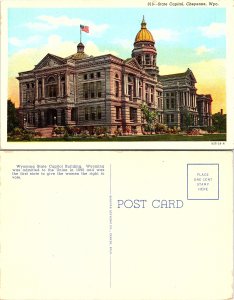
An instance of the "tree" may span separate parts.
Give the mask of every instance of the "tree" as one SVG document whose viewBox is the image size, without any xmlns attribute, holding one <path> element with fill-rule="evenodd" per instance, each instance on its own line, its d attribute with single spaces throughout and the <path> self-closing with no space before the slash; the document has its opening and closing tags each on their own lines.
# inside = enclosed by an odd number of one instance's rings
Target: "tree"
<svg viewBox="0 0 234 300">
<path fill-rule="evenodd" d="M 181 129 L 186 130 L 190 129 L 189 128 L 192 124 L 192 120 L 191 115 L 188 111 L 187 108 L 185 108 L 181 110 Z"/>
<path fill-rule="evenodd" d="M 143 114 L 143 116 L 147 124 L 146 125 L 146 131 L 150 131 L 151 135 L 154 130 L 157 122 L 157 115 L 156 111 L 149 108 L 146 104 L 142 104 L 141 106 L 141 110 Z"/>
<path fill-rule="evenodd" d="M 9 99 L 8 98 L 7 105 L 7 131 L 8 133 L 12 131 L 15 128 L 19 126 L 19 121 L 18 117 L 17 110 L 15 107 L 15 104 Z"/>
<path fill-rule="evenodd" d="M 219 112 L 212 115 L 212 123 L 215 129 L 215 131 L 224 132 L 226 132 L 226 114 L 222 114 Z"/>
</svg>

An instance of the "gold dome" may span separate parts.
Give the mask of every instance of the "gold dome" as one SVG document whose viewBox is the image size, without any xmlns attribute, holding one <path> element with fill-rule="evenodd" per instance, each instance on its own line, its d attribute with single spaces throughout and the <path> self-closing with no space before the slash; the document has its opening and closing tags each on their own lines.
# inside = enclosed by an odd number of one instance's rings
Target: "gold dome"
<svg viewBox="0 0 234 300">
<path fill-rule="evenodd" d="M 155 42 L 153 37 L 151 33 L 146 27 L 146 23 L 144 19 L 144 15 L 143 18 L 141 25 L 141 29 L 137 34 L 135 38 L 135 42 L 146 41 Z"/>
</svg>

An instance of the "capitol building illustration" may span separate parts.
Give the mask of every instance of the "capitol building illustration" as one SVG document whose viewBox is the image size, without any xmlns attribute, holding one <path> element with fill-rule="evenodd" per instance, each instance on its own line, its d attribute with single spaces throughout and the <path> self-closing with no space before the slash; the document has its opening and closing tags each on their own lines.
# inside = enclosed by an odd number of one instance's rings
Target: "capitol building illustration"
<svg viewBox="0 0 234 300">
<path fill-rule="evenodd" d="M 112 132 L 120 129 L 125 133 L 127 129 L 141 134 L 145 121 L 143 117 L 141 108 L 143 103 L 156 112 L 159 123 L 165 124 L 170 127 L 182 128 L 189 114 L 190 126 L 195 127 L 206 127 L 211 125 L 212 101 L 211 95 L 197 94 L 196 79 L 192 71 L 188 68 L 184 73 L 180 73 L 160 76 L 157 60 L 157 52 L 154 39 L 143 17 L 140 30 L 136 35 L 132 52 L 131 58 L 123 59 L 110 54 L 93 57 L 86 54 L 84 45 L 80 42 L 77 46 L 77 52 L 65 58 L 59 57 L 48 53 L 32 70 L 19 73 L 20 105 L 19 109 L 22 120 L 26 120 L 27 126 L 33 128 L 57 126 L 77 126 L 86 130 L 91 130 L 96 127 L 105 126 Z"/>
</svg>

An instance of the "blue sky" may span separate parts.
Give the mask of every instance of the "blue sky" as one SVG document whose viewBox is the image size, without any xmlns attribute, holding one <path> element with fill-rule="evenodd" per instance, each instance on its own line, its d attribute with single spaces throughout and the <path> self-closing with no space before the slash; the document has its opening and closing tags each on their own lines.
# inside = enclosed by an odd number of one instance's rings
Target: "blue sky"
<svg viewBox="0 0 234 300">
<path fill-rule="evenodd" d="M 199 60 L 199 57 L 194 57 L 192 51 L 202 45 L 205 45 L 209 49 L 214 49 L 209 54 L 210 57 L 225 57 L 225 35 L 218 38 L 211 38 L 204 34 L 202 28 L 207 27 L 213 23 L 225 23 L 225 9 L 183 8 L 139 9 L 117 9 L 105 9 L 101 8 L 97 9 L 9 9 L 9 38 L 16 37 L 22 41 L 31 36 L 38 36 L 32 44 L 26 44 L 25 47 L 36 46 L 40 47 L 44 43 L 46 43 L 49 35 L 54 34 L 60 35 L 63 40 L 68 40 L 75 43 L 79 42 L 79 26 L 63 26 L 62 22 L 59 26 L 49 29 L 36 28 L 35 24 L 40 23 L 45 25 L 49 23 L 45 20 L 40 19 L 41 16 L 52 16 L 56 18 L 65 16 L 71 19 L 79 19 L 89 25 L 92 33 L 92 23 L 99 26 L 103 24 L 107 25 L 103 31 L 96 35 L 89 36 L 84 33 L 82 37 L 83 42 L 91 40 L 100 47 L 107 44 L 110 49 L 117 49 L 120 55 L 124 58 L 130 56 L 131 53 L 117 44 L 119 39 L 128 41 L 133 43 L 135 36 L 139 29 L 142 15 L 145 15 L 148 29 L 153 32 L 156 31 L 154 35 L 158 52 L 159 62 L 163 63 L 169 60 L 174 60 L 172 53 L 176 51 L 177 60 L 184 59 L 188 62 L 195 59 Z M 177 36 L 168 39 L 161 36 L 157 40 L 157 30 L 166 29 Z M 12 54 L 20 48 L 9 43 L 9 54 Z M 180 54 L 180 48 L 185 49 Z"/>
<path fill-rule="evenodd" d="M 8 45 L 9 63 L 14 62 L 14 70 L 10 69 L 10 76 L 16 76 L 18 72 L 30 69 L 49 52 L 64 57 L 76 52 L 76 46 L 79 41 L 80 35 L 79 24 L 88 25 L 90 29 L 90 34 L 82 33 L 82 41 L 86 46 L 86 52 L 90 55 L 98 55 L 112 53 L 124 59 L 130 57 L 135 37 L 140 28 L 141 19 L 144 14 L 148 28 L 154 36 L 158 53 L 158 65 L 163 74 L 170 73 L 194 67 L 198 69 L 198 77 L 204 77 L 199 75 L 199 67 L 202 63 L 205 68 L 209 68 L 212 72 L 223 73 L 223 65 L 226 51 L 225 47 L 226 43 L 225 35 L 226 13 L 225 8 L 157 8 L 153 7 L 147 8 L 101 8 L 76 8 L 60 9 L 49 8 L 45 9 L 39 8 L 12 8 L 8 10 Z M 16 61 L 22 60 L 27 57 L 23 67 L 21 63 L 17 66 Z M 216 71 L 215 67 L 215 64 L 219 64 Z"/>
</svg>

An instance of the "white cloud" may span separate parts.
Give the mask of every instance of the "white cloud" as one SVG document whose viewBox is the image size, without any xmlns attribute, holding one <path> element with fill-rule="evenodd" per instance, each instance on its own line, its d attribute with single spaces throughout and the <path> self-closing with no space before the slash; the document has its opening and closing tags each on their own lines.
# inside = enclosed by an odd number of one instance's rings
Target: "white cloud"
<svg viewBox="0 0 234 300">
<path fill-rule="evenodd" d="M 224 23 L 211 23 L 209 26 L 199 27 L 199 30 L 203 33 L 201 34 L 209 38 L 217 38 L 225 35 L 226 33 L 226 24 Z"/>
<path fill-rule="evenodd" d="M 40 36 L 34 35 L 36 36 L 31 36 L 26 39 L 23 40 L 16 37 L 10 37 L 8 40 L 9 44 L 13 45 L 11 46 L 20 47 L 24 47 L 28 45 L 30 45 L 39 41 L 41 38 Z"/>
<path fill-rule="evenodd" d="M 152 35 L 153 34 L 155 41 L 174 41 L 178 40 L 179 36 L 179 32 L 174 30 L 163 28 L 159 29 L 156 29 L 151 31 Z"/>
<path fill-rule="evenodd" d="M 128 49 L 132 49 L 133 47 L 133 42 L 127 39 L 115 38 L 117 39 L 115 39 L 111 42 L 115 45 L 121 46 L 123 48 Z"/>
<path fill-rule="evenodd" d="M 100 25 L 94 24 L 94 23 L 87 20 L 83 20 L 78 18 L 70 18 L 66 16 L 55 17 L 47 15 L 42 15 L 37 17 L 38 21 L 34 22 L 29 22 L 25 24 L 26 27 L 30 29 L 42 31 L 46 31 L 58 29 L 60 27 L 79 27 L 81 23 L 82 24 L 88 26 L 89 26 L 89 30 L 91 35 L 99 36 L 101 34 L 109 28 L 109 24 L 98 24 Z"/>
<path fill-rule="evenodd" d="M 202 55 L 206 53 L 210 53 L 214 51 L 214 49 L 210 48 L 205 47 L 207 46 L 202 45 L 198 47 L 195 49 L 196 54 L 198 55 Z"/>
<path fill-rule="evenodd" d="M 25 27 L 29 28 L 29 29 L 41 31 L 46 31 L 56 29 L 56 27 L 47 23 L 37 22 L 29 22 L 25 24 Z"/>
<path fill-rule="evenodd" d="M 99 49 L 96 44 L 91 41 L 88 41 L 85 46 L 85 53 L 89 54 L 87 55 L 97 56 L 107 54 L 112 54 L 116 56 L 118 56 L 118 53 L 115 51 L 107 49 Z"/>
</svg>

